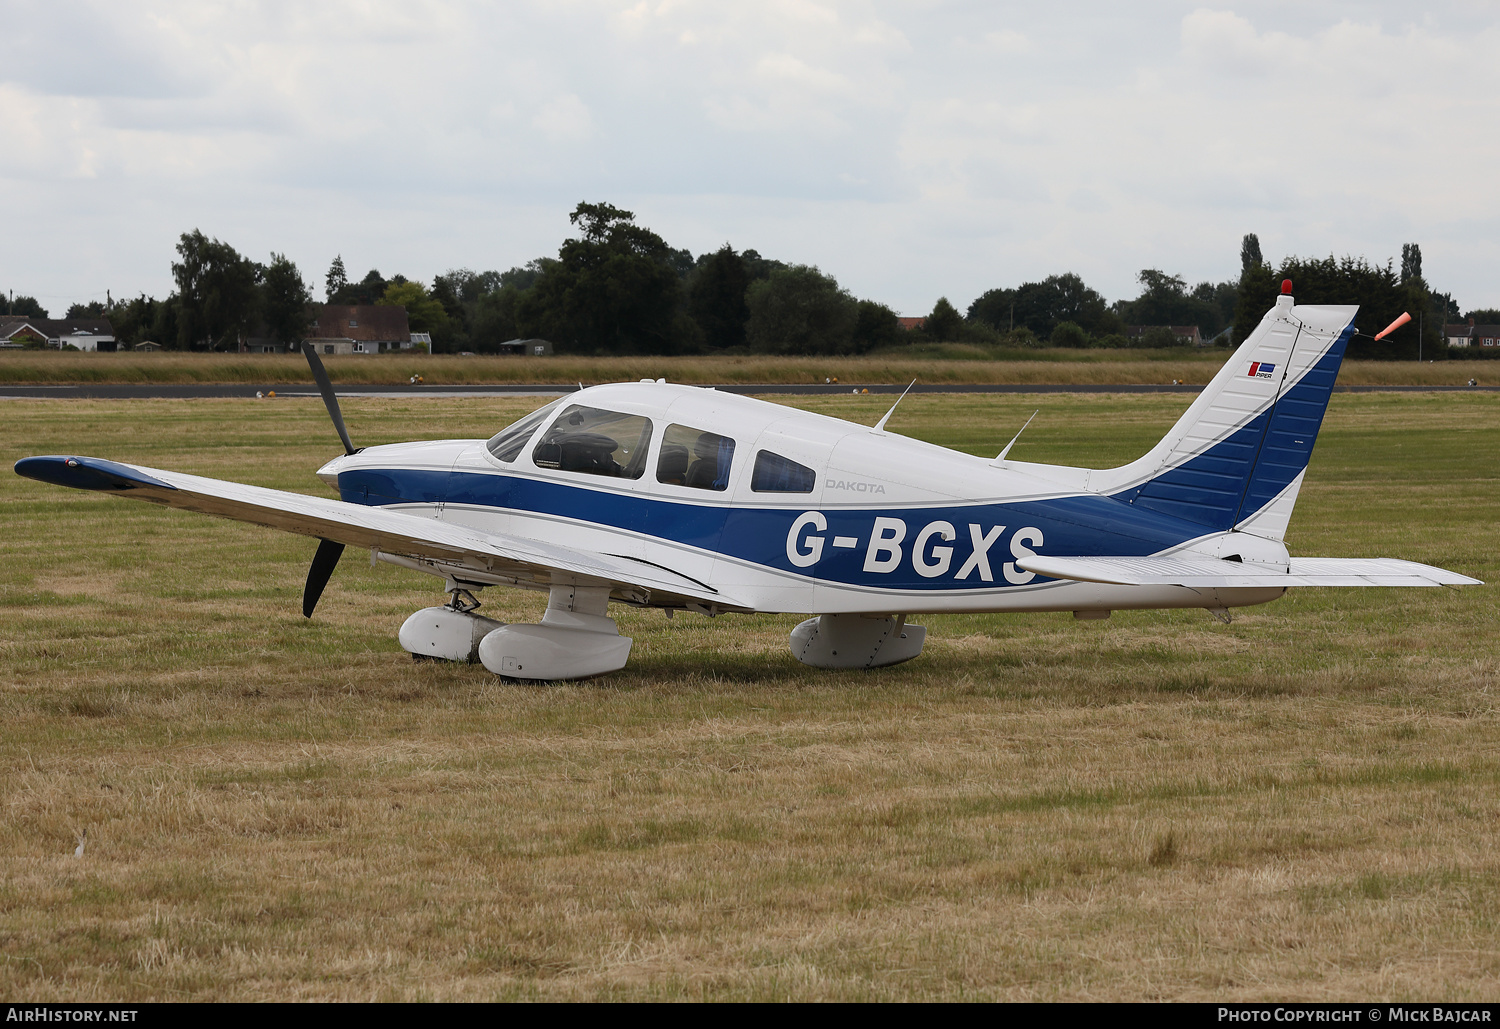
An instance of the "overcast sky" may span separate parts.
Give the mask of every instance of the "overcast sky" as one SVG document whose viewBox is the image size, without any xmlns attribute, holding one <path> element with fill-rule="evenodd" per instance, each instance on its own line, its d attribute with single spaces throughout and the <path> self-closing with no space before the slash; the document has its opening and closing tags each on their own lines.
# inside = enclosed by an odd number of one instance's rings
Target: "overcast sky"
<svg viewBox="0 0 1500 1029">
<path fill-rule="evenodd" d="M 296 260 L 321 300 L 324 273 L 337 252 L 355 278 L 372 268 L 426 280 L 451 267 L 504 269 L 556 251 L 578 200 L 609 201 L 695 255 L 723 244 L 822 267 L 855 293 L 921 315 L 943 294 L 962 309 L 982 291 L 1072 269 L 1112 300 L 1136 294 L 1136 271 L 1154 266 L 1194 280 L 1236 278 L 1241 235 L 1258 232 L 1267 258 L 1353 253 L 1383 263 L 1409 241 L 1421 243 L 1428 280 L 1467 307 L 1500 306 L 1500 3 L 1261 3 L 1224 7 L 1171 3 L 804 2 L 800 0 L 613 2 L 72 2 L 0 0 L 6 57 L 0 64 L 0 288 L 36 295 L 57 317 L 74 300 L 170 292 L 174 240 L 195 227 L 264 262 L 274 249 Z"/>
</svg>

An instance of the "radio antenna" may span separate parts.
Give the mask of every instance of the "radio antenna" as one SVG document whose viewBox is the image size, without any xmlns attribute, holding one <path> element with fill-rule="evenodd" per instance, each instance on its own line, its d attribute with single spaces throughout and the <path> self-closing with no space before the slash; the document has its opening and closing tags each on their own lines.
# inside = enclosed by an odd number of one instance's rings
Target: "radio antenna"
<svg viewBox="0 0 1500 1029">
<path fill-rule="evenodd" d="M 901 401 L 915 384 L 917 380 L 914 379 L 887 413 L 880 419 L 872 429 L 872 433 L 876 433 L 883 432 L 887 423 Z"/>
<path fill-rule="evenodd" d="M 1038 408 L 1016 434 L 1000 453 L 993 463 L 999 464 L 1004 462 L 1008 454 L 1026 428 L 1039 412 Z"/>
</svg>

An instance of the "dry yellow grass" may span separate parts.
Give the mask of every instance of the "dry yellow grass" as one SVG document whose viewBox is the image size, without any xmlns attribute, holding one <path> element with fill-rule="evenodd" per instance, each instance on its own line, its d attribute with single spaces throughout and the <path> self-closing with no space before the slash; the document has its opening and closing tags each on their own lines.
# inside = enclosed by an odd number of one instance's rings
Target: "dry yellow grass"
<svg viewBox="0 0 1500 1029">
<path fill-rule="evenodd" d="M 1009 351 L 1000 359 L 980 359 L 983 350 L 950 346 L 937 349 L 968 354 L 963 358 L 887 353 L 863 357 L 822 358 L 759 356 L 596 358 L 573 357 L 331 356 L 324 359 L 334 382 L 346 384 L 404 384 L 416 372 L 429 384 L 554 384 L 593 383 L 663 377 L 679 383 L 810 384 L 836 377 L 841 383 L 882 384 L 928 383 L 1110 385 L 1208 382 L 1227 356 L 1227 351 L 1178 349 L 1153 351 L 1065 350 Z M 0 353 L 0 384 L 131 383 L 243 383 L 251 385 L 311 384 L 305 359 L 298 355 L 22 353 Z M 1500 384 L 1500 363 L 1490 361 L 1398 362 L 1348 361 L 1338 380 L 1345 385 L 1463 385 L 1473 378 L 1490 385 Z"/>
<path fill-rule="evenodd" d="M 438 597 L 431 580 L 347 557 L 311 623 L 296 613 L 309 541 L 11 478 L 0 489 L 0 903 L 0 993 L 15 999 L 964 998 L 1037 999 L 1498 998 L 1499 641 L 1493 591 L 1303 591 L 1220 626 L 1201 613 L 1120 613 L 1104 624 L 1053 616 L 925 618 L 933 637 L 919 661 L 873 674 L 812 672 L 786 653 L 791 617 L 701 619 L 621 614 L 637 648 L 627 671 L 588 684 L 509 686 L 480 669 L 408 661 L 393 640 L 402 617 Z M 1297 552 L 1405 556 L 1496 578 L 1492 439 L 1500 420 L 1487 396 L 1336 396 L 1293 529 Z M 319 404 L 254 402 L 8 403 L 4 455 L 79 451 L 318 493 L 310 469 L 336 449 Z M 1027 459 L 1112 463 L 1145 449 L 1190 397 L 1049 397 L 1016 452 Z M 357 444 L 493 428 L 538 401 L 368 401 L 345 405 Z M 978 452 L 1008 438 L 1038 398 L 917 396 L 905 400 L 893 428 Z M 797 403 L 872 422 L 886 404 L 847 395 Z M 538 598 L 490 590 L 485 610 L 503 619 L 534 619 Z"/>
</svg>

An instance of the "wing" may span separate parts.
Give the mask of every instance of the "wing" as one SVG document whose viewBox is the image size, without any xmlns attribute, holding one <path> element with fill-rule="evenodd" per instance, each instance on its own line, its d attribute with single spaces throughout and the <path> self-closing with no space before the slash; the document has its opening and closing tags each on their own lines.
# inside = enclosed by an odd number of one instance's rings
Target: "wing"
<svg viewBox="0 0 1500 1029">
<path fill-rule="evenodd" d="M 47 456 L 22 459 L 14 467 L 18 474 L 49 483 L 107 493 L 246 522 L 406 558 L 462 581 L 485 583 L 491 580 L 533 588 L 548 588 L 554 585 L 611 586 L 614 599 L 667 606 L 704 605 L 723 611 L 753 610 L 706 584 L 661 567 L 627 558 L 590 552 L 518 536 L 492 534 L 415 515 L 227 481 L 83 457 Z"/>
<path fill-rule="evenodd" d="M 1016 561 L 1020 568 L 1053 578 L 1126 585 L 1178 585 L 1195 588 L 1290 586 L 1400 586 L 1480 585 L 1482 581 L 1433 566 L 1395 559 L 1291 558 L 1289 569 L 1250 562 L 1233 562 L 1197 554 L 1155 557 L 1067 557 L 1035 556 Z"/>
</svg>

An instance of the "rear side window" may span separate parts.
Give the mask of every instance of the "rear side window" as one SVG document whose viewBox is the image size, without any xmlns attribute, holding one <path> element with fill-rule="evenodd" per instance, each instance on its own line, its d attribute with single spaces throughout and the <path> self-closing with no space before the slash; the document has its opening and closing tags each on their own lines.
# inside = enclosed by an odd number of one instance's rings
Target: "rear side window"
<svg viewBox="0 0 1500 1029">
<path fill-rule="evenodd" d="M 491 438 L 487 443 L 487 447 L 492 455 L 502 462 L 510 463 L 514 461 L 539 426 L 552 415 L 560 401 L 554 401 L 519 419 Z"/>
<path fill-rule="evenodd" d="M 727 488 L 735 445 L 734 439 L 710 432 L 672 423 L 665 430 L 658 464 L 657 477 L 659 482 L 695 488 L 722 491 Z"/>
<path fill-rule="evenodd" d="M 757 453 L 752 475 L 751 489 L 757 492 L 788 493 L 809 493 L 813 491 L 816 481 L 815 472 L 810 468 L 769 451 L 763 450 Z"/>
<path fill-rule="evenodd" d="M 566 408 L 543 435 L 533 451 L 533 460 L 537 467 L 638 480 L 643 473 L 652 430 L 652 422 L 644 417 L 577 405 Z"/>
</svg>

